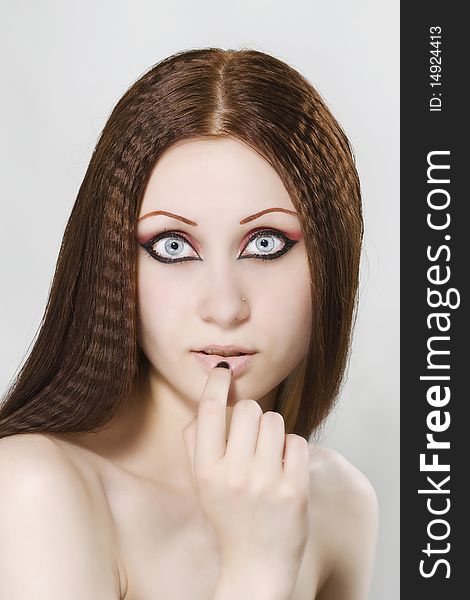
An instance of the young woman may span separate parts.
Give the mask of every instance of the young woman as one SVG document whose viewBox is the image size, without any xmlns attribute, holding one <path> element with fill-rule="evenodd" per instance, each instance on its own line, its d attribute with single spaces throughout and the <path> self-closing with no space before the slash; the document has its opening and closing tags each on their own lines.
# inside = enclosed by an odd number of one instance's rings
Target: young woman
<svg viewBox="0 0 470 600">
<path fill-rule="evenodd" d="M 367 597 L 373 562 L 377 516 L 376 497 L 368 479 L 337 453 L 307 442 L 323 422 L 338 395 L 347 359 L 355 313 L 360 253 L 363 230 L 359 182 L 347 138 L 311 84 L 284 62 L 258 51 L 207 48 L 178 53 L 157 64 L 132 85 L 114 109 L 96 146 L 65 232 L 45 316 L 31 354 L 6 395 L 0 413 L 0 597 L 15 600 L 95 599 L 162 600 L 179 599 L 362 600 Z"/>
</svg>

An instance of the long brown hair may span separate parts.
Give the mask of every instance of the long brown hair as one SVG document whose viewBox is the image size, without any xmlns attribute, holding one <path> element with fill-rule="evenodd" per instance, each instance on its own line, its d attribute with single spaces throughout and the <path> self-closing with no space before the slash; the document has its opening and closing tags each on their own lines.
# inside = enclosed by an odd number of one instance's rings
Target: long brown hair
<svg viewBox="0 0 470 600">
<path fill-rule="evenodd" d="M 162 152 L 178 140 L 208 136 L 231 136 L 244 142 L 263 156 L 280 175 L 302 222 L 310 269 L 312 297 L 312 328 L 308 355 L 289 377 L 280 384 L 275 409 L 284 416 L 287 431 L 308 437 L 324 420 L 337 397 L 348 358 L 351 334 L 355 316 L 363 226 L 359 182 L 349 141 L 313 86 L 297 71 L 275 57 L 252 49 L 232 50 L 205 48 L 176 53 L 156 64 L 128 89 L 111 113 L 93 153 L 64 234 L 48 301 L 34 346 L 22 368 L 7 391 L 0 412 L 0 437 L 26 432 L 61 433 L 97 432 L 112 419 L 126 398 L 145 380 L 148 362 L 137 341 L 136 245 L 135 226 L 140 204 L 151 170 Z"/>
</svg>

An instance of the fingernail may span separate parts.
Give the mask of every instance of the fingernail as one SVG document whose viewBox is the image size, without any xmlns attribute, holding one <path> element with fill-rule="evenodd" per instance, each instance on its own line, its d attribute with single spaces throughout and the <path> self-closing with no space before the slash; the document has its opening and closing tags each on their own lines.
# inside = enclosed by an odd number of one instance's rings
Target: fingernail
<svg viewBox="0 0 470 600">
<path fill-rule="evenodd" d="M 225 361 L 221 361 L 216 366 L 216 367 L 227 368 L 225 369 L 230 369 L 230 365 Z"/>
</svg>

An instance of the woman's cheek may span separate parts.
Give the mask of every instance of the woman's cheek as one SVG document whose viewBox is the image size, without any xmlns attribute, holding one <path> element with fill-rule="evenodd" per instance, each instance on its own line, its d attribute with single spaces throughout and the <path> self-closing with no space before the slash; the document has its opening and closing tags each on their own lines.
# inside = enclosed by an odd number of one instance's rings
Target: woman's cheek
<svg viewBox="0 0 470 600">
<path fill-rule="evenodd" d="M 147 257 L 142 259 L 139 265 L 138 288 L 138 294 L 139 302 L 143 305 L 151 305 L 163 309 L 172 303 L 168 301 L 175 297 L 177 282 L 172 270 L 172 265 L 163 265 L 152 259 Z"/>
<path fill-rule="evenodd" d="M 142 279 L 138 292 L 139 314 L 139 329 L 141 333 L 142 345 L 147 347 L 148 352 L 155 354 L 163 354 L 181 337 L 182 325 L 187 314 L 188 296 L 177 277 L 162 276 L 157 278 L 155 276 Z"/>
<path fill-rule="evenodd" d="M 280 315 L 283 320 L 284 326 L 286 333 L 286 346 L 290 348 L 290 351 L 297 355 L 301 355 L 307 351 L 311 333 L 312 317 L 312 308 L 310 284 L 308 273 L 299 269 L 298 276 L 291 279 L 287 287 L 281 304 L 284 309 Z"/>
</svg>

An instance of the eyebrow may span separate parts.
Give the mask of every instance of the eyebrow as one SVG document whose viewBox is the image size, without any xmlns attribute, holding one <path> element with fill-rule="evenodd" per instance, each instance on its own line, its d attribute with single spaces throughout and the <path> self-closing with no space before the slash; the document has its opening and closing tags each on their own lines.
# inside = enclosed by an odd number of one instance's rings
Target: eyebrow
<svg viewBox="0 0 470 600">
<path fill-rule="evenodd" d="M 156 210 L 158 211 L 153 211 L 144 215 L 137 220 L 137 223 L 145 219 L 153 216 L 162 215 L 177 219 L 189 225 L 193 226 L 197 226 L 197 223 L 182 216 L 169 212 L 161 210 Z M 298 216 L 296 212 L 288 209 L 277 207 L 272 207 L 274 208 L 269 208 L 256 213 L 245 218 L 240 221 L 240 224 L 245 224 L 260 217 L 265 214 L 271 212 L 282 212 Z"/>
<path fill-rule="evenodd" d="M 271 212 L 283 212 L 289 214 L 297 215 L 298 214 L 294 211 L 289 210 L 284 208 L 269 208 L 262 211 L 256 213 L 241 220 L 239 224 L 244 224 L 249 222 L 260 217 L 265 214 Z"/>
</svg>

